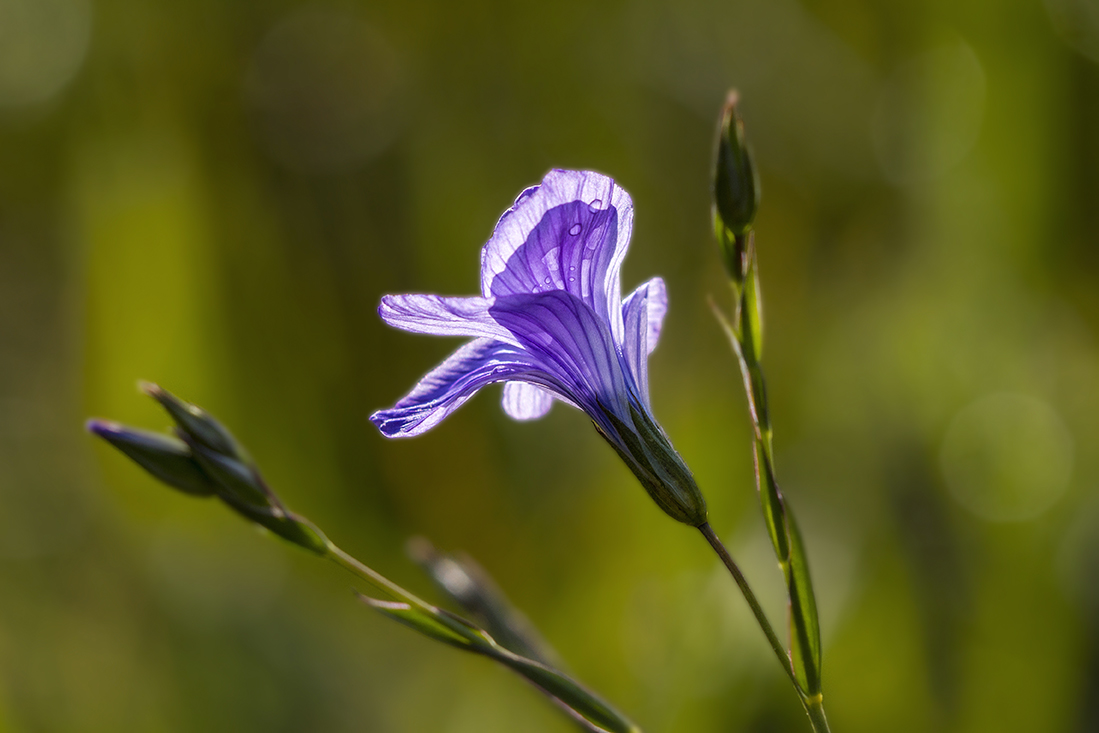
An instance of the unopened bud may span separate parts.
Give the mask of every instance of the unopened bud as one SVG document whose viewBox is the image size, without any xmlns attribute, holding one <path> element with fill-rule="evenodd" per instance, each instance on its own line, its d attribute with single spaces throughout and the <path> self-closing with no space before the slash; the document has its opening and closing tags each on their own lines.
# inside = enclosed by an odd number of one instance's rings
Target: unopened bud
<svg viewBox="0 0 1099 733">
<path fill-rule="evenodd" d="M 713 211 L 715 230 L 727 269 L 734 280 L 742 280 L 746 271 L 744 258 L 744 242 L 754 220 L 760 200 L 760 185 L 746 137 L 743 123 L 737 110 L 738 96 L 735 90 L 729 92 L 720 120 L 713 178 Z"/>
<path fill-rule="evenodd" d="M 177 423 L 176 437 L 132 428 L 108 421 L 94 419 L 87 422 L 87 429 L 110 443 L 162 482 L 189 494 L 205 496 L 215 495 L 240 515 L 304 549 L 324 556 L 329 550 L 329 542 L 320 530 L 303 518 L 287 511 L 278 498 L 266 485 L 245 451 L 222 425 L 203 410 L 179 399 L 154 384 L 141 382 L 141 388 L 160 403 Z"/>
<path fill-rule="evenodd" d="M 217 486 L 194 459 L 186 443 L 172 436 L 128 427 L 111 421 L 93 419 L 86 422 L 86 428 L 92 433 L 105 440 L 127 456 L 157 479 L 185 493 L 202 496 L 216 494 Z"/>
<path fill-rule="evenodd" d="M 247 460 L 246 454 L 226 428 L 205 411 L 195 405 L 181 400 L 154 383 L 142 382 L 139 385 L 142 391 L 155 399 L 166 409 L 182 431 L 197 443 L 220 454 Z"/>
<path fill-rule="evenodd" d="M 209 475 L 218 485 L 217 494 L 230 505 L 266 509 L 274 508 L 277 513 L 282 511 L 254 468 L 250 465 L 211 450 L 207 447 L 196 442 L 188 442 L 192 454 L 205 473 Z"/>
</svg>

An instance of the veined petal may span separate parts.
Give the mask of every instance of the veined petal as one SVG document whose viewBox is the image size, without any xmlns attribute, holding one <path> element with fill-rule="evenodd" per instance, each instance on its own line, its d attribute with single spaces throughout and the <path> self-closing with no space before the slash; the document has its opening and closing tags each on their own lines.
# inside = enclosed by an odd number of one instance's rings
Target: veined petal
<svg viewBox="0 0 1099 733">
<path fill-rule="evenodd" d="M 562 385 L 555 392 L 563 394 L 597 421 L 604 410 L 611 409 L 628 415 L 627 403 L 631 394 L 637 391 L 634 381 L 625 371 L 608 326 L 579 298 L 565 291 L 550 291 L 532 295 L 515 295 L 497 298 L 491 309 L 491 315 L 500 325 L 508 329 L 534 363 Z"/>
<path fill-rule="evenodd" d="M 546 415 L 551 408 L 555 396 L 550 392 L 534 384 L 516 381 L 508 381 L 504 386 L 502 404 L 505 411 L 511 418 L 522 421 L 538 419 Z"/>
<path fill-rule="evenodd" d="M 410 332 L 446 336 L 485 337 L 518 345 L 510 333 L 494 321 L 488 312 L 493 300 L 479 297 L 445 297 L 427 294 L 384 295 L 378 311 L 383 321 L 389 325 Z"/>
<path fill-rule="evenodd" d="M 620 280 L 620 270 L 632 231 L 633 209 L 630 196 L 609 177 L 593 172 L 552 170 L 540 185 L 527 189 L 501 218 L 482 252 L 482 292 L 486 298 L 558 290 L 570 293 L 588 305 L 609 327 L 617 342 L 622 335 Z"/>
<path fill-rule="evenodd" d="M 489 338 L 481 338 L 465 344 L 419 381 L 413 389 L 392 408 L 375 412 L 369 419 L 387 437 L 411 437 L 429 430 L 460 406 L 482 387 L 493 382 L 516 378 L 531 371 L 531 366 L 524 358 L 523 354 L 512 346 Z"/>
<path fill-rule="evenodd" d="M 624 336 L 624 355 L 636 381 L 646 405 L 649 404 L 648 392 L 647 367 L 648 356 L 656 347 L 662 328 L 664 318 L 667 311 L 667 295 L 665 285 L 661 277 L 655 277 L 637 288 L 626 300 L 623 306 Z"/>
</svg>

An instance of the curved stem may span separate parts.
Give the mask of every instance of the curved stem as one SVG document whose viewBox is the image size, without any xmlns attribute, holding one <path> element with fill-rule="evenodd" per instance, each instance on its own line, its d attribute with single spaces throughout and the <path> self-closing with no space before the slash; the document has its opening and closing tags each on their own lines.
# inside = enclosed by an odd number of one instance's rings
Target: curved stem
<svg viewBox="0 0 1099 733">
<path fill-rule="evenodd" d="M 801 691 L 793 671 L 789 657 L 784 647 L 779 640 L 755 595 L 742 572 L 718 537 L 707 522 L 698 527 L 730 573 L 747 601 L 758 624 L 763 631 L 780 664 L 791 680 L 800 695 Z"/>
<path fill-rule="evenodd" d="M 831 733 L 823 708 L 823 700 L 820 694 L 810 697 L 806 696 L 796 678 L 790 659 L 765 614 L 758 600 L 740 569 L 707 522 L 697 527 L 727 568 L 748 603 L 757 622 L 767 638 L 769 644 L 792 683 L 816 733 Z"/>
</svg>

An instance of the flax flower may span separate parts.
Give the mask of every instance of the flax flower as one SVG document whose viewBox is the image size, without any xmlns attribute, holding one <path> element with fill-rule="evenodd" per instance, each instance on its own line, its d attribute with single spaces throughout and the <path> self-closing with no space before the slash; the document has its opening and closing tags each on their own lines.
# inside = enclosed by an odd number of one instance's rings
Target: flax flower
<svg viewBox="0 0 1099 733">
<path fill-rule="evenodd" d="M 667 307 L 666 289 L 659 276 L 643 284 L 622 301 L 620 271 L 632 231 L 633 209 L 631 197 L 610 178 L 595 172 L 552 170 L 539 185 L 526 189 L 502 216 L 481 254 L 481 296 L 450 298 L 426 293 L 384 296 L 378 313 L 387 324 L 409 332 L 473 338 L 418 382 L 394 407 L 376 412 L 370 419 L 386 437 L 411 437 L 431 429 L 485 385 L 504 381 L 503 408 L 513 419 L 528 420 L 545 416 L 555 399 L 584 411 L 662 509 L 678 520 L 698 527 L 706 521 L 705 503 L 691 475 L 652 416 L 649 402 L 647 361 L 658 340 Z"/>
</svg>

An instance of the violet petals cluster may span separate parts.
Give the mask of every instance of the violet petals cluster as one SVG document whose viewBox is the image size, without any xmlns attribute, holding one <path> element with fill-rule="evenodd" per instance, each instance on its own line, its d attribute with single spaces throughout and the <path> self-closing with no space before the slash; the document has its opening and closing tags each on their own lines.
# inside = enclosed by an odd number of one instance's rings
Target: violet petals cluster
<svg viewBox="0 0 1099 733">
<path fill-rule="evenodd" d="M 690 473 L 650 413 L 647 360 L 658 341 L 667 307 L 666 289 L 659 276 L 641 285 L 622 301 L 620 272 L 632 231 L 633 209 L 631 197 L 610 178 L 596 172 L 552 170 L 539 185 L 526 189 L 503 215 L 481 253 L 481 296 L 449 298 L 425 293 L 384 296 L 378 313 L 387 324 L 410 332 L 473 338 L 426 375 L 392 408 L 376 412 L 370 419 L 386 437 L 412 437 L 431 429 L 485 385 L 504 381 L 503 407 L 512 418 L 525 421 L 545 416 L 555 399 L 584 411 L 661 507 L 676 519 L 695 526 L 705 523 L 705 503 Z"/>
</svg>

